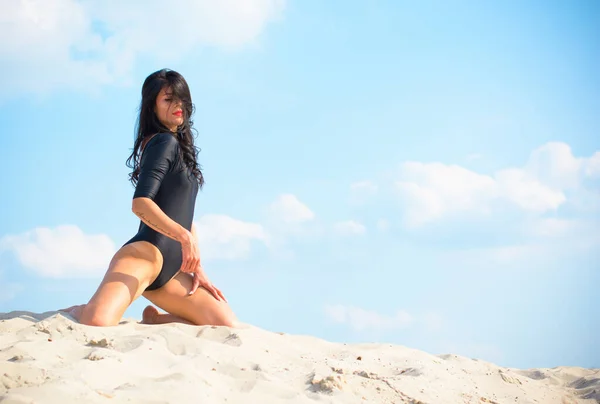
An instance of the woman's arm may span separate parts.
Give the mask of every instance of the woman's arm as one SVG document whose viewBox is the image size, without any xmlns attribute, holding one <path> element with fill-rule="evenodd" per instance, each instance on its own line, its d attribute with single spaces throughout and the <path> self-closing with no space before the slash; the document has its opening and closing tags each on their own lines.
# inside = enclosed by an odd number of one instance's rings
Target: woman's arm
<svg viewBox="0 0 600 404">
<path fill-rule="evenodd" d="M 154 136 L 148 141 L 143 151 L 140 166 L 140 172 L 132 203 L 132 211 L 147 225 L 156 231 L 184 244 L 190 244 L 192 237 L 190 232 L 166 215 L 153 200 L 159 191 L 162 181 L 169 171 L 176 157 L 178 142 L 172 134 L 161 133 Z"/>
<path fill-rule="evenodd" d="M 147 225 L 156 231 L 161 233 L 179 242 L 189 241 L 189 237 L 185 228 L 173 220 L 161 210 L 159 206 L 151 199 L 146 197 L 133 198 L 132 209 L 133 213 L 137 216 Z"/>
</svg>

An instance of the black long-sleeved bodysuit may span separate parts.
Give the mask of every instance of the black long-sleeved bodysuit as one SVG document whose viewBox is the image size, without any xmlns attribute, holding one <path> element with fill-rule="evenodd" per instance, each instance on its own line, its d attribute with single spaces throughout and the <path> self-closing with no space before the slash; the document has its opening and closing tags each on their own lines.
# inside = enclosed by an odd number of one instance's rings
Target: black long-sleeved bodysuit
<svg viewBox="0 0 600 404">
<path fill-rule="evenodd" d="M 144 197 L 152 199 L 166 215 L 190 231 L 194 214 L 195 201 L 198 191 L 198 183 L 191 170 L 184 163 L 182 154 L 178 141 L 173 134 L 165 133 L 159 133 L 150 139 L 143 150 L 140 165 L 140 172 L 133 198 Z M 163 264 L 160 272 L 156 279 L 145 290 L 155 290 L 165 285 L 180 269 L 182 262 L 181 243 L 156 231 L 141 221 L 138 233 L 123 245 L 125 245 L 138 241 L 146 241 L 151 243 L 159 249 L 163 257 Z"/>
</svg>

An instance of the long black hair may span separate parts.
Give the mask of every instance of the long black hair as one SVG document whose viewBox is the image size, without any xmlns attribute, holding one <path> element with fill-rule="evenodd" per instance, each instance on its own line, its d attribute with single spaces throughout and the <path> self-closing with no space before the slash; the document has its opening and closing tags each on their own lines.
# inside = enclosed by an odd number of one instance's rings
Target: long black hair
<svg viewBox="0 0 600 404">
<path fill-rule="evenodd" d="M 157 133 L 172 132 L 159 121 L 154 111 L 156 99 L 161 89 L 166 87 L 171 90 L 174 98 L 181 100 L 184 121 L 177 129 L 177 137 L 185 165 L 191 169 L 201 189 L 204 183 L 204 178 L 200 166 L 196 160 L 200 149 L 194 145 L 194 133 L 192 117 L 195 109 L 187 83 L 181 74 L 169 69 L 163 69 L 150 74 L 144 81 L 141 93 L 142 97 L 139 109 L 139 114 L 136 125 L 134 147 L 132 153 L 127 160 L 126 165 L 134 170 L 129 175 L 130 180 L 135 187 L 139 176 L 141 155 L 140 149 L 147 139 Z"/>
</svg>

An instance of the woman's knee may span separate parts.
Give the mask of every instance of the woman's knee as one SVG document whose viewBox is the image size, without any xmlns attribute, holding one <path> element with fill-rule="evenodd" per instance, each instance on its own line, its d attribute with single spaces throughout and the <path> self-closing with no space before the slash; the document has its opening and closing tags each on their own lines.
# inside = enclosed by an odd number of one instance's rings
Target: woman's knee
<svg viewBox="0 0 600 404">
<path fill-rule="evenodd" d="M 233 328 L 235 328 L 237 324 L 237 320 L 234 315 L 232 311 L 228 308 L 223 308 L 220 310 L 218 310 L 214 313 L 211 325 L 219 326 L 223 326 Z"/>
<path fill-rule="evenodd" d="M 214 326 L 223 326 L 227 327 L 234 328 L 235 324 L 235 321 L 230 317 L 229 317 L 224 316 L 216 320 Z"/>
<path fill-rule="evenodd" d="M 109 313 L 101 311 L 96 308 L 90 307 L 85 307 L 81 314 L 79 320 L 80 324 L 92 326 L 104 327 L 118 325 L 119 320 L 114 318 L 114 316 Z"/>
</svg>

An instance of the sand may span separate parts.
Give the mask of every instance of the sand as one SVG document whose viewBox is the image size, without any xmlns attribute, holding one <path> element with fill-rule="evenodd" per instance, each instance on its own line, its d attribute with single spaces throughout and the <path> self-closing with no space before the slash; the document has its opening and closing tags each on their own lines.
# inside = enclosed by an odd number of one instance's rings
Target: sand
<svg viewBox="0 0 600 404">
<path fill-rule="evenodd" d="M 546 369 L 515 369 L 500 367 L 488 362 L 455 355 L 435 355 L 403 346 L 386 344 L 349 344 L 333 343 L 312 337 L 270 332 L 249 325 L 239 329 L 178 324 L 146 325 L 129 318 L 116 327 L 99 328 L 80 325 L 64 313 L 50 312 L 44 313 L 13 312 L 0 315 L 0 400 L 1 404 L 26 403 L 269 403 L 479 403 L 534 403 L 545 404 L 600 403 L 600 370 L 569 367 Z"/>
</svg>

